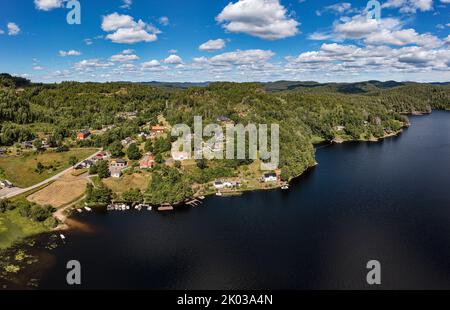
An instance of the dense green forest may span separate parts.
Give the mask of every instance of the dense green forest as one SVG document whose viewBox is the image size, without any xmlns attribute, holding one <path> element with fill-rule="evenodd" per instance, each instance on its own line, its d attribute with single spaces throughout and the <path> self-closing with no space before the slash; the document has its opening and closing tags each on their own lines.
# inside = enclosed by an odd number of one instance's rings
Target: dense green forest
<svg viewBox="0 0 450 310">
<path fill-rule="evenodd" d="M 13 145 L 43 134 L 50 136 L 55 145 L 61 144 L 66 137 L 75 137 L 76 131 L 83 129 L 100 129 L 110 126 L 105 134 L 94 136 L 88 141 L 82 142 L 80 146 L 93 146 L 109 148 L 120 140 L 138 133 L 141 126 L 149 122 L 157 124 L 158 115 L 163 115 L 170 124 L 185 123 L 191 126 L 195 115 L 202 115 L 205 124 L 216 121 L 217 117 L 223 115 L 238 123 L 280 124 L 281 158 L 282 178 L 288 179 L 298 175 L 315 163 L 313 142 L 340 137 L 347 140 L 373 140 L 398 131 L 408 123 L 405 113 L 428 112 L 432 109 L 450 109 L 450 86 L 446 85 L 370 81 L 350 84 L 304 82 L 248 83 L 210 83 L 206 86 L 178 87 L 164 84 L 157 87 L 151 85 L 127 83 L 88 83 L 66 82 L 58 84 L 33 84 L 26 80 L 2 74 L 0 78 L 0 144 L 6 146 Z M 123 112 L 136 112 L 136 117 L 130 118 L 122 116 Z"/>
</svg>

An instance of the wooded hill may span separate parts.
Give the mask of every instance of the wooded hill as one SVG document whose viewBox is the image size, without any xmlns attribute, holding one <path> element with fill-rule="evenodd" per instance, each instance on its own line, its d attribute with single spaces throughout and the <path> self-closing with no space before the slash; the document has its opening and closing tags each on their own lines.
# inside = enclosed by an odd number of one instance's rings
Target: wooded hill
<svg viewBox="0 0 450 310">
<path fill-rule="evenodd" d="M 0 144 L 7 146 L 30 139 L 39 134 L 50 135 L 58 144 L 82 129 L 100 129 L 112 124 L 116 126 L 89 143 L 107 148 L 115 142 L 138 133 L 141 125 L 150 122 L 156 124 L 158 115 L 163 115 L 171 124 L 184 123 L 191 125 L 195 115 L 203 116 L 205 126 L 209 122 L 215 123 L 218 116 L 224 115 L 237 123 L 280 124 L 281 166 L 284 180 L 298 175 L 315 163 L 313 143 L 321 139 L 330 140 L 337 137 L 358 140 L 372 140 L 400 130 L 408 121 L 404 113 L 427 112 L 433 109 L 450 109 L 450 85 L 368 81 L 359 83 L 331 83 L 323 84 L 312 82 L 240 83 L 207 83 L 203 86 L 192 86 L 185 84 L 180 88 L 176 84 L 164 83 L 162 87 L 129 83 L 88 83 L 66 82 L 59 84 L 35 85 L 26 80 L 2 74 L 0 78 Z M 137 112 L 135 118 L 125 118 L 119 115 L 124 112 Z"/>
</svg>

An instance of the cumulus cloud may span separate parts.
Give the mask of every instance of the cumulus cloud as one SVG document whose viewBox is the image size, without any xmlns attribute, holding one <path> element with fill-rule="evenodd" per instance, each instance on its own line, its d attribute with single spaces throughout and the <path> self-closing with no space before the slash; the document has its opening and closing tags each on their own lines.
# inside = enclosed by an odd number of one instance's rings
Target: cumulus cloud
<svg viewBox="0 0 450 310">
<path fill-rule="evenodd" d="M 117 62 L 128 62 L 135 61 L 141 59 L 136 55 L 134 54 L 134 50 L 128 49 L 127 49 L 118 54 L 114 55 L 110 57 L 110 61 Z"/>
<path fill-rule="evenodd" d="M 210 40 L 204 43 L 199 46 L 199 50 L 206 51 L 214 51 L 221 50 L 226 47 L 224 46 L 226 45 L 225 40 L 221 39 L 218 39 L 214 40 Z"/>
<path fill-rule="evenodd" d="M 234 33 L 244 33 L 267 40 L 272 40 L 281 39 L 294 36 L 299 32 L 298 27 L 300 24 L 294 19 L 290 17 L 285 7 L 281 5 L 279 0 L 240 0 L 234 3 L 229 3 L 215 19 L 227 30 Z"/>
<path fill-rule="evenodd" d="M 83 60 L 79 62 L 75 63 L 74 68 L 79 71 L 86 70 L 86 71 L 90 71 L 96 69 L 103 68 L 107 68 L 113 66 L 113 64 L 111 63 L 102 62 L 101 60 L 97 59 L 86 59 L 88 60 Z"/>
<path fill-rule="evenodd" d="M 383 4 L 382 7 L 385 8 L 399 8 L 401 13 L 415 13 L 419 10 L 420 11 L 429 11 L 433 9 L 433 0 L 389 0 Z M 443 0 L 446 1 L 448 0 Z"/>
<path fill-rule="evenodd" d="M 450 71 L 448 64 L 450 60 L 450 51 L 448 48 L 430 49 L 418 46 L 410 46 L 399 48 L 392 48 L 387 46 L 365 47 L 360 47 L 353 45 L 345 45 L 334 43 L 332 44 L 323 44 L 318 51 L 310 51 L 302 53 L 296 57 L 287 57 L 287 68 L 309 71 L 342 72 L 348 74 L 354 72 L 371 72 L 369 73 L 383 72 L 386 74 L 394 74 L 397 72 L 409 73 L 414 72 Z"/>
<path fill-rule="evenodd" d="M 255 50 L 238 50 L 233 52 L 229 52 L 217 55 L 209 59 L 210 63 L 218 65 L 225 65 L 230 64 L 235 65 L 252 64 L 266 62 L 272 58 L 275 54 L 273 51 L 267 50 L 253 49 Z"/>
<path fill-rule="evenodd" d="M 60 50 L 59 52 L 59 56 L 63 57 L 72 56 L 80 56 L 81 54 L 81 52 L 76 50 L 72 50 L 66 51 Z"/>
<path fill-rule="evenodd" d="M 169 64 L 182 64 L 183 62 L 182 58 L 177 55 L 171 55 L 165 59 L 164 62 L 164 63 Z"/>
<path fill-rule="evenodd" d="M 15 36 L 19 34 L 21 30 L 19 26 L 16 24 L 12 22 L 10 22 L 7 24 L 8 34 L 10 36 Z"/>
<path fill-rule="evenodd" d="M 54 9 L 62 7 L 63 1 L 61 0 L 34 0 L 35 7 L 39 10 L 45 11 L 49 11 Z"/>
<path fill-rule="evenodd" d="M 105 37 L 115 43 L 130 44 L 141 42 L 152 42 L 157 40 L 157 36 L 160 32 L 160 30 L 150 24 L 148 24 L 141 20 L 135 21 L 133 17 L 128 15 L 122 15 L 117 13 L 113 13 L 103 17 L 102 25 L 102 29 L 107 32 L 112 32 Z"/>
</svg>

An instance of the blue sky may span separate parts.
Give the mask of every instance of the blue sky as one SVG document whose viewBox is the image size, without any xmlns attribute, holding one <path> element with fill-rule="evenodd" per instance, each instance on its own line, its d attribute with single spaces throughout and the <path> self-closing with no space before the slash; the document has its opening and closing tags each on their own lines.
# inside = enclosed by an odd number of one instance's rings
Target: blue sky
<svg viewBox="0 0 450 310">
<path fill-rule="evenodd" d="M 67 80 L 90 81 L 211 81 L 215 80 L 244 81 L 300 80 L 333 81 L 355 81 L 373 79 L 383 80 L 450 81 L 450 0 L 381 0 L 381 20 L 367 19 L 366 0 L 345 1 L 313 0 L 164 0 L 81 0 L 81 25 L 69 25 L 65 19 L 70 10 L 66 8 L 67 0 L 0 0 L 0 71 L 27 77 L 37 82 L 57 82 Z"/>
</svg>

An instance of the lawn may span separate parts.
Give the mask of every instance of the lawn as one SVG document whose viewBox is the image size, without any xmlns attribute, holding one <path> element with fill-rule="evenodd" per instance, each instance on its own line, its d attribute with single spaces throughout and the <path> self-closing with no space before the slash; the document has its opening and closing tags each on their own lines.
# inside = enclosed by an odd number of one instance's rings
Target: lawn
<svg viewBox="0 0 450 310">
<path fill-rule="evenodd" d="M 72 156 L 76 157 L 78 160 L 82 160 L 94 154 L 97 150 L 92 148 L 84 148 L 82 149 L 71 149 L 70 151 L 61 153 L 50 151 L 38 154 L 34 152 L 30 152 L 20 156 L 10 156 L 0 158 L 0 169 L 4 177 L 10 181 L 15 185 L 19 187 L 25 188 L 41 182 L 70 167 L 69 160 Z M 45 168 L 41 173 L 37 172 L 36 168 L 39 161 Z"/>
<path fill-rule="evenodd" d="M 22 217 L 17 209 L 16 210 L 10 211 L 0 214 L 0 250 L 5 249 L 9 247 L 17 241 L 27 237 L 48 231 L 52 228 L 46 225 L 46 222 L 41 223 L 35 222 L 28 218 Z"/>
<path fill-rule="evenodd" d="M 103 183 L 115 193 L 122 193 L 133 188 L 136 188 L 141 190 L 145 190 L 148 188 L 149 182 L 151 178 L 150 173 L 146 172 L 141 172 L 143 173 L 126 174 L 122 177 L 120 179 L 110 178 L 103 180 Z"/>
</svg>

